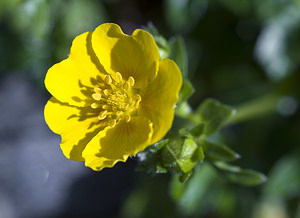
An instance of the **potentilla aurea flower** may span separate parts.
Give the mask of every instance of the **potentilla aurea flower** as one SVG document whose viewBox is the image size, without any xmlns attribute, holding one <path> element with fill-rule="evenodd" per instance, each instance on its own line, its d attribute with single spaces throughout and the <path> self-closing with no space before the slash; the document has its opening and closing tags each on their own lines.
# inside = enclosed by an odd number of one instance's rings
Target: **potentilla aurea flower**
<svg viewBox="0 0 300 218">
<path fill-rule="evenodd" d="M 160 59 L 158 48 L 152 36 L 148 33 L 140 29 L 135 30 L 131 36 L 124 34 L 118 25 L 110 23 L 99 25 L 94 31 L 82 34 L 75 38 L 72 45 L 69 57 L 61 62 L 53 66 L 48 70 L 45 80 L 46 88 L 53 96 L 48 102 L 45 108 L 45 119 L 50 129 L 61 136 L 61 149 L 67 158 L 78 161 L 85 161 L 85 165 L 99 171 L 105 167 L 111 167 L 119 161 L 125 162 L 129 156 L 134 155 L 163 138 L 172 125 L 174 114 L 174 106 L 178 99 L 178 95 L 182 82 L 181 73 L 176 63 L 169 59 Z"/>
</svg>

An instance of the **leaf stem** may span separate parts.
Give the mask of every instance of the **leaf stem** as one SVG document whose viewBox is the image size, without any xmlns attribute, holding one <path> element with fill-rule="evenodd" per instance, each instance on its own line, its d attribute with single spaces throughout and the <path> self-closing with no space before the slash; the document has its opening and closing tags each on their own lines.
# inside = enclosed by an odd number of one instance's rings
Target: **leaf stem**
<svg viewBox="0 0 300 218">
<path fill-rule="evenodd" d="M 223 126 L 226 126 L 231 125 L 237 123 L 243 122 L 248 120 L 253 119 L 270 114 L 276 112 L 276 108 L 279 100 L 281 96 L 277 94 L 272 93 L 252 100 L 242 104 L 235 107 L 236 109 L 236 113 L 226 122 L 225 122 Z M 200 123 L 201 121 L 200 117 L 196 115 L 190 107 L 185 101 L 176 111 L 176 115 L 187 120 L 196 125 Z"/>
<path fill-rule="evenodd" d="M 242 104 L 236 107 L 236 114 L 229 119 L 225 124 L 225 126 L 245 121 L 263 116 L 269 114 L 276 112 L 276 108 L 280 97 L 278 94 L 269 94 L 267 95 L 266 95 Z"/>
</svg>

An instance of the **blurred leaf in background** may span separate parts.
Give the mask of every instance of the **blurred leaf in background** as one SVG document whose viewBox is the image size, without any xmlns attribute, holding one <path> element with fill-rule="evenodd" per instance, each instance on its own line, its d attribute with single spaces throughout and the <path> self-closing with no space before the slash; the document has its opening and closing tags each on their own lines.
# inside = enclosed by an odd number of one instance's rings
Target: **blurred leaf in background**
<svg viewBox="0 0 300 218">
<path fill-rule="evenodd" d="M 0 19 L 0 23 L 3 27 L 6 33 L 1 35 L 0 41 L 5 51 L 1 53 L 1 62 L 0 69 L 2 73 L 10 69 L 17 68 L 18 70 L 27 71 L 42 89 L 43 83 L 44 76 L 48 68 L 54 63 L 66 58 L 69 52 L 70 45 L 74 37 L 84 32 L 92 30 L 101 23 L 108 21 L 108 15 L 101 2 L 89 0 L 85 1 L 79 0 L 36 0 L 14 1 L 7 1 L 1 1 Z M 15 38 L 7 38 L 6 34 L 12 34 Z M 20 43 L 18 47 L 16 42 Z M 15 48 L 10 47 L 12 44 Z"/>
<path fill-rule="evenodd" d="M 44 89 L 43 80 L 48 68 L 68 56 L 70 46 L 74 37 L 85 31 L 90 31 L 100 24 L 106 22 L 114 22 L 135 27 L 145 25 L 150 21 L 154 24 L 148 31 L 153 35 L 160 49 L 161 58 L 169 57 L 176 61 L 183 73 L 184 82 L 176 110 L 177 115 L 171 133 L 177 133 L 181 129 L 182 143 L 172 142 L 173 147 L 164 147 L 171 137 L 149 148 L 146 166 L 140 165 L 153 174 L 149 175 L 136 173 L 135 183 L 130 194 L 122 197 L 122 210 L 113 213 L 126 217 L 221 217 L 272 218 L 300 217 L 299 151 L 300 141 L 299 129 L 300 121 L 299 105 L 300 97 L 300 43 L 300 0 L 185 0 L 142 1 L 132 0 L 0 0 L 0 76 L 3 77 L 12 72 L 25 74 L 38 85 L 37 93 Z M 265 178 L 255 171 L 244 170 L 249 168 L 266 173 L 268 179 L 266 183 L 254 188 L 243 187 L 240 183 L 259 183 Z M 183 114 L 189 114 L 198 109 L 199 116 L 190 116 L 188 122 L 179 117 Z M 191 120 L 200 118 L 204 121 L 209 117 L 209 121 L 196 126 Z M 213 122 L 210 118 L 215 116 L 207 112 L 215 111 L 218 116 L 217 122 Z M 167 173 L 167 167 L 178 170 L 175 174 Z M 184 143 L 192 144 L 192 150 L 185 150 Z M 166 162 L 157 164 L 164 152 Z M 209 140 L 201 140 L 204 132 L 209 136 Z M 145 153 L 139 153 L 138 158 L 145 160 Z M 232 116 L 232 108 L 236 108 L 236 115 Z M 175 155 L 170 157 L 170 151 L 176 151 Z M 186 174 L 182 173 L 180 167 L 185 169 Z M 206 98 L 218 99 L 212 102 Z M 183 184 L 180 179 L 187 179 Z M 245 119 L 251 113 L 252 117 Z M 208 110 L 202 109 L 206 105 Z"/>
</svg>

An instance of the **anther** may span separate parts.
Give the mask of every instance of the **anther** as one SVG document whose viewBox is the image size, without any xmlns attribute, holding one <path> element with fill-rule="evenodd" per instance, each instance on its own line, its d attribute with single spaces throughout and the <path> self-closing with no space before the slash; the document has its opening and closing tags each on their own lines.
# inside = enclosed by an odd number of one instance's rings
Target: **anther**
<svg viewBox="0 0 300 218">
<path fill-rule="evenodd" d="M 141 101 L 142 100 L 140 95 L 138 94 L 135 95 L 136 99 L 135 104 L 136 109 L 139 105 L 139 104 Z"/>
<path fill-rule="evenodd" d="M 105 119 L 107 116 L 107 111 L 106 110 L 101 112 L 100 112 L 98 116 L 98 119 L 101 120 Z"/>
<path fill-rule="evenodd" d="M 112 83 L 112 79 L 111 79 L 110 75 L 106 75 L 104 79 L 107 84 L 110 85 Z"/>
<path fill-rule="evenodd" d="M 134 86 L 135 82 L 134 78 L 131 76 L 128 78 L 128 82 L 132 88 Z"/>
<path fill-rule="evenodd" d="M 92 93 L 92 98 L 95 100 L 99 101 L 101 98 L 101 94 L 97 92 L 93 94 Z"/>
<path fill-rule="evenodd" d="M 142 99 L 140 95 L 138 94 L 135 95 L 135 96 L 138 102 L 139 100 L 139 103 Z"/>
<path fill-rule="evenodd" d="M 117 113 L 116 111 L 116 115 L 119 116 L 123 114 L 123 112 L 122 111 L 118 111 Z"/>
<path fill-rule="evenodd" d="M 109 127 L 114 127 L 116 124 L 116 120 L 114 119 L 112 120 L 111 120 L 109 124 L 111 126 Z"/>
<path fill-rule="evenodd" d="M 95 109 L 98 108 L 99 104 L 97 103 L 92 103 L 91 106 L 91 108 Z"/>
<path fill-rule="evenodd" d="M 128 113 L 125 117 L 126 122 L 129 122 L 131 119 L 131 117 Z"/>
<path fill-rule="evenodd" d="M 102 106 L 102 109 L 106 110 L 110 109 L 110 106 L 106 104 Z"/>
<path fill-rule="evenodd" d="M 118 72 L 116 72 L 116 81 L 119 83 L 123 82 L 122 81 L 122 75 Z"/>
<path fill-rule="evenodd" d="M 106 89 L 102 92 L 107 96 L 109 96 L 111 94 L 111 90 L 107 89 Z"/>
<path fill-rule="evenodd" d="M 98 87 L 95 87 L 94 89 L 95 93 L 101 93 L 102 90 Z"/>
<path fill-rule="evenodd" d="M 129 90 L 130 86 L 129 82 L 127 82 L 129 81 L 125 82 L 123 86 L 125 90 Z"/>
</svg>

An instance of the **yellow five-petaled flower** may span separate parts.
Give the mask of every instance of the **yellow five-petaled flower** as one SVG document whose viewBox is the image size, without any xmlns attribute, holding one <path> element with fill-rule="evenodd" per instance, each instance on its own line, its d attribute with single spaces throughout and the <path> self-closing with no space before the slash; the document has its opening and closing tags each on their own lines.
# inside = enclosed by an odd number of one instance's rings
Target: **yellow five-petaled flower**
<svg viewBox="0 0 300 218">
<path fill-rule="evenodd" d="M 85 165 L 99 171 L 105 167 L 111 167 L 118 161 L 126 161 L 128 157 L 135 154 L 162 139 L 172 125 L 174 114 L 174 107 L 178 99 L 178 95 L 182 82 L 181 73 L 175 62 L 169 59 L 160 60 L 158 48 L 152 36 L 145 31 L 138 29 L 130 36 L 123 33 L 119 26 L 111 23 L 99 25 L 94 31 L 82 34 L 75 38 L 72 45 L 69 57 L 61 62 L 53 66 L 48 70 L 45 80 L 46 89 L 53 95 L 45 107 L 45 120 L 51 130 L 62 136 L 61 149 L 67 158 L 78 161 L 85 161 Z"/>
</svg>

